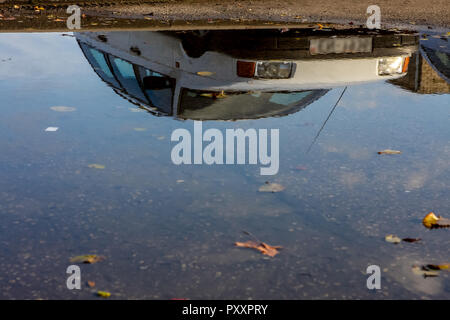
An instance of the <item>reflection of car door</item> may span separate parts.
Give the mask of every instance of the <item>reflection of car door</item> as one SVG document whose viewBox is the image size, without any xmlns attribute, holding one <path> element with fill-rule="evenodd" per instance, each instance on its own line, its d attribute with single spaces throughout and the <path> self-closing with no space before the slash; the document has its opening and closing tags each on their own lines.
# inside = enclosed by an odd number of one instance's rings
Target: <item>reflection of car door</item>
<svg viewBox="0 0 450 320">
<path fill-rule="evenodd" d="M 111 65 L 118 80 L 126 92 L 137 99 L 157 109 L 166 114 L 172 114 L 172 102 L 175 85 L 175 79 L 137 65 L 134 65 L 126 61 L 116 57 L 110 56 Z"/>
<path fill-rule="evenodd" d="M 148 97 L 150 105 L 154 106 L 163 112 L 167 114 L 172 114 L 172 110 L 173 98 L 175 87 L 176 80 L 157 72 L 147 69 L 143 67 L 138 67 L 136 71 L 140 83 L 142 83 L 145 95 Z"/>
</svg>

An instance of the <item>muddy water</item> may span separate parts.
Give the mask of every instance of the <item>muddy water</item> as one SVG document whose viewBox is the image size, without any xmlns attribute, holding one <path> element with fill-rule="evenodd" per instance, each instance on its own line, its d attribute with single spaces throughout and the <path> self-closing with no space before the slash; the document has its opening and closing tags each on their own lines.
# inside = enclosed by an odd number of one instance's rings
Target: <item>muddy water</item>
<svg viewBox="0 0 450 320">
<path fill-rule="evenodd" d="M 385 55 L 312 56 L 306 48 L 296 68 L 293 81 L 236 79 L 234 68 L 238 54 L 257 55 L 263 52 L 208 43 L 199 59 L 183 55 L 181 35 L 147 33 L 105 34 L 107 41 L 97 35 L 25 34 L 1 34 L 0 39 L 0 221 L 0 299 L 96 299 L 95 290 L 110 291 L 113 299 L 358 299 L 450 299 L 450 274 L 444 270 L 436 277 L 423 277 L 412 272 L 412 265 L 449 263 L 449 229 L 427 230 L 420 221 L 430 211 L 449 218 L 450 145 L 448 36 L 418 35 L 418 43 L 411 45 L 406 75 L 395 80 L 376 76 L 377 69 L 364 73 L 352 68 L 345 61 L 371 61 Z M 279 129 L 279 171 L 275 176 L 261 176 L 259 165 L 175 165 L 171 159 L 173 130 L 186 129 L 194 136 L 194 120 L 203 120 L 203 132 L 213 127 L 225 135 L 226 129 Z M 83 254 L 98 254 L 107 258 L 96 264 L 81 264 L 82 290 L 67 290 L 69 258 Z M 273 259 L 252 249 L 236 248 L 233 242 L 251 240 L 243 230 L 270 244 L 284 247 Z M 368 265 L 381 267 L 381 290 L 370 290 L 366 287 Z M 395 244 L 384 241 L 388 233 L 404 238 L 422 238 L 420 242 Z M 257 190 L 267 182 L 282 184 L 284 191 L 266 194 Z M 169 79 L 163 86 L 139 78 L 138 74 Z M 188 90 L 178 104 L 171 105 L 181 84 Z M 400 155 L 377 155 L 384 148 L 402 151 Z M 194 72 L 214 72 L 207 81 Z M 266 60 L 280 51 L 265 49 Z M 86 281 L 96 281 L 95 289 L 87 287 Z M 44 131 L 49 127 L 58 127 L 57 131 Z M 329 63 L 326 73 L 320 64 Z M 139 48 L 130 53 L 130 46 Z"/>
</svg>

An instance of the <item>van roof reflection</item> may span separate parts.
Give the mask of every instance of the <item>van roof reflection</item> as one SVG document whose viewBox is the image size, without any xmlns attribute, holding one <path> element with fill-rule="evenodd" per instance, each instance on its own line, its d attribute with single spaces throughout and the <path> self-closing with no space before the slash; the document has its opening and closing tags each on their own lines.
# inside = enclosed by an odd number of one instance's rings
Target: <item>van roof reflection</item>
<svg viewBox="0 0 450 320">
<path fill-rule="evenodd" d="M 355 30 L 349 31 L 341 30 L 333 33 L 310 30 L 256 30 L 216 31 L 180 32 L 87 32 L 75 34 L 84 55 L 100 78 L 113 87 L 116 93 L 156 115 L 165 115 L 180 119 L 211 120 L 228 120 L 251 119 L 287 115 L 301 110 L 324 95 L 330 88 L 374 81 L 397 79 L 406 75 L 409 58 L 417 49 L 417 35 Z"/>
</svg>

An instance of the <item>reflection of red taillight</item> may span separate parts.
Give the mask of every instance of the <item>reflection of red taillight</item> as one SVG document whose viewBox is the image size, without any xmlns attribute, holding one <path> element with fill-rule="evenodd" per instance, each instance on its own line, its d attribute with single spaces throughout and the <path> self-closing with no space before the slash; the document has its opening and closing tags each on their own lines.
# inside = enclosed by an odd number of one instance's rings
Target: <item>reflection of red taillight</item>
<svg viewBox="0 0 450 320">
<path fill-rule="evenodd" d="M 403 64 L 402 73 L 408 72 L 407 71 L 409 63 L 410 57 L 406 57 L 404 60 Z"/>
<path fill-rule="evenodd" d="M 252 78 L 254 77 L 256 64 L 255 62 L 237 61 L 237 75 L 240 77 Z"/>
</svg>

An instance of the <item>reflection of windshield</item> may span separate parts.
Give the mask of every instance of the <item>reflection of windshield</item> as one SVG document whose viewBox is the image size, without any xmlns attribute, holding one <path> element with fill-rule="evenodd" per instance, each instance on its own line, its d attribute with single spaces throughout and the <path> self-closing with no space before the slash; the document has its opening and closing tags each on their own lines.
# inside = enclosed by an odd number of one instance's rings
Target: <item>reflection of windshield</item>
<svg viewBox="0 0 450 320">
<path fill-rule="evenodd" d="M 180 104 L 178 116 L 185 119 L 194 119 L 211 120 L 218 119 L 223 120 L 246 119 L 286 115 L 297 111 L 303 108 L 325 94 L 328 90 L 315 90 L 295 92 L 261 92 L 257 91 L 241 92 L 218 92 L 191 90 L 183 88 L 181 94 Z"/>
<path fill-rule="evenodd" d="M 442 52 L 435 50 L 422 46 L 422 48 L 431 62 L 440 73 L 444 75 L 447 79 L 450 79 L 450 54 L 445 52 Z"/>
<path fill-rule="evenodd" d="M 85 44 L 80 42 L 80 46 L 86 57 L 98 75 L 106 82 L 112 86 L 125 92 L 131 97 L 151 106 L 166 114 L 171 114 L 172 106 L 172 102 L 175 86 L 175 80 L 162 74 L 131 63 L 122 59 L 95 49 Z"/>
</svg>

